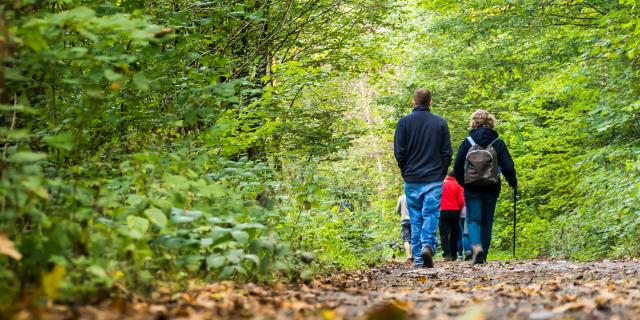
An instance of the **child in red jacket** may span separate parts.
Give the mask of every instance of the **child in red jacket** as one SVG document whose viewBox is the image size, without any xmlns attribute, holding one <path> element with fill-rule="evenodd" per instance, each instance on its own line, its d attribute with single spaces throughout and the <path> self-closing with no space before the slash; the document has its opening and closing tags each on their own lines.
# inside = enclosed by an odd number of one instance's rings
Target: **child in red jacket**
<svg viewBox="0 0 640 320">
<path fill-rule="evenodd" d="M 460 213 L 464 206 L 463 188 L 457 182 L 453 175 L 453 171 L 451 171 L 444 180 L 442 194 L 440 209 L 440 216 L 439 227 L 441 240 L 443 251 L 443 255 L 446 261 L 456 261 L 458 252 L 457 243 L 460 236 Z"/>
</svg>

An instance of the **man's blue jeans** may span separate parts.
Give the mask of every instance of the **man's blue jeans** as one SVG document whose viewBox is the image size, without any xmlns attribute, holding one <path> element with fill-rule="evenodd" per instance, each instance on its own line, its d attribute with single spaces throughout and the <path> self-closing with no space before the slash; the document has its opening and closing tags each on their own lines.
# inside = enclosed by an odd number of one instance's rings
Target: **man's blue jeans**
<svg viewBox="0 0 640 320">
<path fill-rule="evenodd" d="M 492 236 L 492 227 L 494 220 L 494 215 L 497 202 L 497 197 L 478 193 L 465 191 L 464 194 L 467 211 L 467 224 L 471 245 L 481 245 L 483 249 L 485 260 L 488 255 Z"/>
<path fill-rule="evenodd" d="M 405 182 L 405 192 L 412 228 L 412 251 L 415 264 L 420 266 L 423 264 L 421 252 L 424 245 L 429 245 L 432 247 L 434 256 L 438 242 L 436 234 L 438 227 L 440 211 L 440 204 L 442 193 L 442 182 L 419 183 L 411 183 Z"/>
</svg>

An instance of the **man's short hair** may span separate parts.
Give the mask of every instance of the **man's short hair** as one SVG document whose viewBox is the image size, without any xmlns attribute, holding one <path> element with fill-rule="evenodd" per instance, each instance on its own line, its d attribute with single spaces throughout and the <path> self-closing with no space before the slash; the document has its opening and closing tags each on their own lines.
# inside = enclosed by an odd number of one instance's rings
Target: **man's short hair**
<svg viewBox="0 0 640 320">
<path fill-rule="evenodd" d="M 428 89 L 422 88 L 420 88 L 415 91 L 414 96 L 414 100 L 416 105 L 420 105 L 427 106 L 431 103 L 431 93 Z"/>
</svg>

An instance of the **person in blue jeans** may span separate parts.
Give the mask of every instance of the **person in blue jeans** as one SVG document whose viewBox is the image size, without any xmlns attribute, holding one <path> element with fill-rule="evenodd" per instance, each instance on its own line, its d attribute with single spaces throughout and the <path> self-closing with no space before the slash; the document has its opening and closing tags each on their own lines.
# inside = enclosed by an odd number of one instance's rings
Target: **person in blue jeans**
<svg viewBox="0 0 640 320">
<path fill-rule="evenodd" d="M 467 225 L 466 220 L 466 206 L 461 210 L 460 219 L 460 230 L 461 228 L 460 237 L 458 243 L 458 256 L 463 257 L 464 261 L 471 260 L 472 256 L 471 248 Z"/>
<path fill-rule="evenodd" d="M 486 262 L 490 247 L 494 217 L 497 200 L 501 190 L 501 184 L 499 180 L 495 183 L 481 186 L 465 184 L 465 171 L 468 164 L 467 159 L 469 150 L 473 144 L 486 148 L 492 146 L 497 156 L 498 173 L 501 172 L 511 187 L 517 189 L 517 180 L 515 167 L 506 145 L 495 130 L 496 119 L 488 112 L 484 110 L 476 110 L 471 117 L 471 130 L 468 138 L 465 138 L 459 147 L 454 165 L 454 175 L 456 179 L 463 187 L 467 213 L 466 221 L 472 250 L 472 259 L 474 264 L 481 264 Z"/>
<path fill-rule="evenodd" d="M 415 91 L 413 102 L 414 107 L 412 113 L 400 119 L 397 124 L 394 139 L 394 154 L 405 183 L 404 187 L 412 228 L 412 250 L 415 267 L 433 267 L 433 257 L 438 245 L 436 234 L 438 227 L 442 187 L 442 183 L 451 162 L 452 152 L 448 124 L 444 119 L 431 113 L 432 100 L 430 91 L 422 88 Z"/>
</svg>

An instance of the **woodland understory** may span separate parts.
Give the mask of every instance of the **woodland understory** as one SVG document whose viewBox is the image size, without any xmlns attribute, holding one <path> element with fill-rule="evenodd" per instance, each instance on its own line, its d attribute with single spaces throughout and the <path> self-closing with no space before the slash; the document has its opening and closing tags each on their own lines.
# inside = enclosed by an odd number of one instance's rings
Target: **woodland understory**
<svg viewBox="0 0 640 320">
<path fill-rule="evenodd" d="M 104 303 L 128 307 L 143 302 L 140 313 L 145 315 L 155 303 L 165 302 L 163 314 L 176 316 L 176 293 L 185 293 L 184 304 L 190 306 L 202 290 L 224 318 L 224 301 L 236 290 L 279 290 L 275 297 L 307 304 L 310 315 L 327 319 L 371 316 L 368 308 L 340 309 L 350 301 L 388 301 L 378 296 L 352 294 L 330 306 L 323 304 L 334 288 L 388 292 L 391 312 L 401 310 L 402 317 L 449 316 L 524 317 L 523 313 L 502 306 L 513 296 L 531 300 L 526 316 L 627 317 L 638 313 L 638 293 L 630 283 L 640 250 L 640 2 L 635 0 L 481 0 L 464 1 L 442 0 L 217 0 L 3 0 L 0 5 L 0 317 L 42 314 L 53 316 L 86 315 L 80 306 L 104 312 Z M 412 92 L 421 86 L 433 91 L 433 112 L 448 120 L 454 150 L 467 135 L 471 112 L 484 108 L 498 117 L 497 130 L 514 157 L 520 189 L 517 207 L 516 259 L 512 256 L 514 211 L 510 191 L 505 184 L 498 204 L 490 262 L 484 269 L 442 262 L 436 271 L 412 273 L 396 263 L 402 255 L 399 218 L 394 209 L 403 183 L 393 155 L 393 134 L 398 119 L 411 111 Z M 481 292 L 499 302 L 494 309 L 477 309 L 476 313 L 442 311 L 437 305 L 457 301 L 468 307 Z M 521 268 L 540 282 L 524 283 L 507 268 Z M 443 291 L 444 300 L 421 300 L 427 287 Z M 337 277 L 375 280 L 342 286 Z M 562 274 L 585 274 L 570 288 Z M 488 280 L 464 274 L 469 270 L 487 274 Z M 314 297 L 299 297 L 303 283 Z M 323 279 L 336 280 L 324 292 Z M 417 308 L 427 301 L 436 309 Z"/>
</svg>

